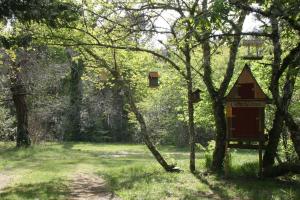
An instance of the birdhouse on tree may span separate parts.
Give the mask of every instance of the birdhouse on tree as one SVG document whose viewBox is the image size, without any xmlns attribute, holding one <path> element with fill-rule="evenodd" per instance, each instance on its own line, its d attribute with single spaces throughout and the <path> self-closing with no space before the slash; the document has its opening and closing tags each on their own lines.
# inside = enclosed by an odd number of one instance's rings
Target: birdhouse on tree
<svg viewBox="0 0 300 200">
<path fill-rule="evenodd" d="M 239 141 L 260 141 L 264 140 L 264 131 L 265 125 L 264 121 L 265 115 L 265 108 L 268 98 L 261 88 L 256 80 L 253 75 L 248 65 L 245 66 L 233 87 L 226 97 L 226 103 L 227 131 L 227 137 L 231 142 L 232 140 Z"/>
<path fill-rule="evenodd" d="M 196 89 L 193 93 L 192 91 L 192 103 L 196 103 L 200 101 L 201 100 L 200 95 L 201 90 L 200 89 Z"/>
<path fill-rule="evenodd" d="M 150 87 L 154 88 L 159 86 L 159 73 L 157 72 L 149 72 L 148 78 L 149 80 L 149 87 Z"/>
</svg>

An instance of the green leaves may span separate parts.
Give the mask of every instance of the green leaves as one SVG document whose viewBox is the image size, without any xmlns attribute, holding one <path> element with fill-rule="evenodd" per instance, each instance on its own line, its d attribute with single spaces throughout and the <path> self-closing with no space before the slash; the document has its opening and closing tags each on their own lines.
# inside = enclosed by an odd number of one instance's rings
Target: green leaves
<svg viewBox="0 0 300 200">
<path fill-rule="evenodd" d="M 24 23 L 33 21 L 38 22 L 45 23 L 52 27 L 58 27 L 70 22 L 77 20 L 80 13 L 80 8 L 72 2 L 68 3 L 69 2 L 64 2 L 57 0 L 15 0 L 13 1 L 7 0 L 0 2 L 0 19 L 9 18 L 15 18 Z"/>
<path fill-rule="evenodd" d="M 0 36 L 0 40 L 1 42 L 0 46 L 4 47 L 6 49 L 10 49 L 14 47 L 16 48 L 21 47 L 25 47 L 23 48 L 29 47 L 32 41 L 32 36 L 29 34 L 23 34 L 25 35 L 11 36 L 6 38 L 5 36 Z"/>
</svg>

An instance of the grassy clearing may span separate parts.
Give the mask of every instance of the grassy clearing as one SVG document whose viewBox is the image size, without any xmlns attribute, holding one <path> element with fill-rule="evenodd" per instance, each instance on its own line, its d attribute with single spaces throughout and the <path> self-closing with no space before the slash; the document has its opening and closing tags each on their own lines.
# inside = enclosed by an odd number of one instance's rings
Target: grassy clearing
<svg viewBox="0 0 300 200">
<path fill-rule="evenodd" d="M 171 162 L 175 162 L 186 171 L 182 173 L 174 174 L 165 173 L 157 164 L 144 146 L 140 145 L 116 144 L 67 143 L 62 144 L 54 143 L 48 143 L 30 148 L 26 149 L 16 150 L 13 144 L 8 144 L 0 143 L 0 174 L 8 174 L 13 177 L 11 182 L 0 194 L 0 199 L 67 199 L 69 193 L 70 177 L 77 172 L 91 172 L 103 177 L 110 184 L 110 189 L 123 199 L 244 199 L 300 199 L 300 179 L 296 176 L 285 177 L 280 179 L 262 180 L 256 179 L 257 167 L 257 154 L 247 151 L 232 152 L 232 166 L 230 170 L 230 177 L 224 180 L 224 177 L 203 173 L 205 164 L 204 153 L 198 153 L 197 166 L 200 172 L 195 175 L 188 173 L 188 151 L 185 149 L 178 149 L 174 147 L 163 146 L 161 149 Z"/>
</svg>

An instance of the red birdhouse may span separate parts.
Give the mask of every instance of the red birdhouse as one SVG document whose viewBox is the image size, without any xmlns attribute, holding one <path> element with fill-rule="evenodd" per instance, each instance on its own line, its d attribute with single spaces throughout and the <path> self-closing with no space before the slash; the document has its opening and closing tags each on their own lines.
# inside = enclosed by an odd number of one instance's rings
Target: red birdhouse
<svg viewBox="0 0 300 200">
<path fill-rule="evenodd" d="M 154 87 L 152 88 L 157 87 L 159 86 L 159 73 L 157 72 L 149 72 L 148 78 L 149 80 L 149 87 Z"/>
</svg>

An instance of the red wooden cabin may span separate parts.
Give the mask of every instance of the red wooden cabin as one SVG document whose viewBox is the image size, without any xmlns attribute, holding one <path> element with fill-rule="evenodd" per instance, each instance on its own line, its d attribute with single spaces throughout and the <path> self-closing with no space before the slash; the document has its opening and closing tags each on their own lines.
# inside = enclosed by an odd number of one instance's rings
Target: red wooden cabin
<svg viewBox="0 0 300 200">
<path fill-rule="evenodd" d="M 227 139 L 230 141 L 260 141 L 264 140 L 264 128 L 265 108 L 268 98 L 259 85 L 253 75 L 248 65 L 245 66 L 233 87 L 226 97 L 226 106 L 227 128 Z"/>
<path fill-rule="evenodd" d="M 265 125 L 264 121 L 265 115 L 265 107 L 268 101 L 268 98 L 259 85 L 253 75 L 248 65 L 245 66 L 234 85 L 226 97 L 226 108 L 227 130 L 227 148 L 257 149 L 259 150 L 259 174 L 262 175 L 262 149 L 264 149 L 264 144 L 266 140 L 264 133 Z"/>
</svg>

